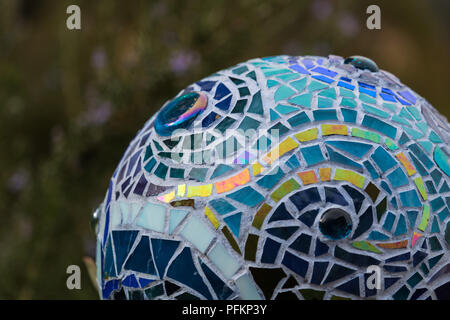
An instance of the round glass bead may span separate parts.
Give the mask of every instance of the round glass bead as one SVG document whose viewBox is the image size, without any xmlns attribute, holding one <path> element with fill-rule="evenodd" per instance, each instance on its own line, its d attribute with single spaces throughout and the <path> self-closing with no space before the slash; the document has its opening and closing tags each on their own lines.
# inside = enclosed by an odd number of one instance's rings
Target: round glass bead
<svg viewBox="0 0 450 320">
<path fill-rule="evenodd" d="M 198 92 L 190 92 L 175 99 L 168 103 L 157 115 L 154 126 L 157 133 L 162 136 L 169 136 L 176 130 L 181 128 L 186 129 L 192 124 L 196 117 L 206 109 L 207 105 L 207 96 Z"/>
<path fill-rule="evenodd" d="M 379 69 L 376 63 L 372 60 L 368 58 L 361 56 L 353 56 L 346 58 L 344 61 L 345 64 L 350 64 L 359 69 L 366 70 L 368 70 L 372 72 L 376 72 L 380 70 Z"/>
<path fill-rule="evenodd" d="M 325 236 L 334 240 L 337 240 L 345 238 L 349 235 L 352 229 L 352 221 L 348 213 L 341 209 L 337 208 L 332 208 L 323 213 L 319 223 L 319 229 Z"/>
</svg>

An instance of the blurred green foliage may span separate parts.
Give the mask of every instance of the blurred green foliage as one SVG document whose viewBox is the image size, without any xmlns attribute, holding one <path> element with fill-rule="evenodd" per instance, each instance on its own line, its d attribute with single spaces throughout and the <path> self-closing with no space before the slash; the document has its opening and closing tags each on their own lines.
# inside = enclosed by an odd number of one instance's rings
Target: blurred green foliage
<svg viewBox="0 0 450 320">
<path fill-rule="evenodd" d="M 389 71 L 430 101 L 435 107 L 448 117 L 448 83 L 445 79 L 449 70 L 449 1 L 326 1 L 194 0 L 113 1 L 109 0 L 85 1 L 0 0 L 0 204 L 0 299 L 94 299 L 98 297 L 82 261 L 83 256 L 95 256 L 95 238 L 89 227 L 90 214 L 103 199 L 110 178 L 128 144 L 147 119 L 166 101 L 188 85 L 216 71 L 255 57 L 283 54 L 300 55 L 363 55 L 374 59 L 381 68 Z M 82 266 L 82 290 L 67 290 L 66 285 L 66 267 L 71 264 Z M 66 28 L 66 7 L 77 3 L 81 8 L 82 31 L 71 31 Z M 382 30 L 366 30 L 366 9 L 371 3 L 381 6 Z"/>
</svg>

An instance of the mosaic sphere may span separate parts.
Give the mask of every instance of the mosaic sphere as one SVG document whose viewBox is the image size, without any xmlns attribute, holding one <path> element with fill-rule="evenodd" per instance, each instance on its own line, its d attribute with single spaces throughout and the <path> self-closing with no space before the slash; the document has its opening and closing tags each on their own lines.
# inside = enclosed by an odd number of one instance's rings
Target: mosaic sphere
<svg viewBox="0 0 450 320">
<path fill-rule="evenodd" d="M 95 213 L 97 242 L 97 282 L 103 299 L 429 299 L 450 299 L 450 208 L 449 123 L 427 101 L 368 58 L 360 57 L 275 56 L 250 60 L 214 74 L 187 87 L 149 119 L 131 142 L 112 177 L 104 201 Z"/>
</svg>

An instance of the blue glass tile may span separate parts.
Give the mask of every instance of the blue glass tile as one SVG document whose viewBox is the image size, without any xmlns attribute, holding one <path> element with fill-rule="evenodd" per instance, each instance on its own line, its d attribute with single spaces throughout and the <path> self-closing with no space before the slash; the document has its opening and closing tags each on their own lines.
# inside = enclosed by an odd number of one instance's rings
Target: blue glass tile
<svg viewBox="0 0 450 320">
<path fill-rule="evenodd" d="M 350 90 L 354 90 L 355 86 L 352 85 L 344 82 L 343 81 L 339 81 L 337 85 L 338 86 L 346 88 Z"/>
<path fill-rule="evenodd" d="M 391 205 L 396 209 L 398 209 L 397 200 L 395 197 L 393 197 L 390 202 L 391 202 Z"/>
<path fill-rule="evenodd" d="M 199 86 L 200 86 L 201 90 L 204 91 L 209 92 L 213 88 L 216 83 L 216 81 L 199 81 L 195 83 Z"/>
<path fill-rule="evenodd" d="M 387 94 L 383 92 L 382 92 L 379 94 L 381 98 L 385 101 L 394 102 L 396 102 L 395 98 L 391 95 Z"/>
<path fill-rule="evenodd" d="M 405 185 L 409 183 L 409 181 L 407 177 L 404 173 L 402 169 L 399 167 L 390 173 L 387 177 L 389 181 L 395 189 Z"/>
<path fill-rule="evenodd" d="M 394 159 L 386 150 L 381 147 L 378 147 L 375 151 L 371 156 L 371 157 L 375 162 L 382 172 L 385 172 L 396 165 L 398 163 Z"/>
<path fill-rule="evenodd" d="M 290 65 L 289 68 L 291 68 L 291 69 L 296 71 L 302 74 L 310 74 L 310 72 L 306 70 L 306 69 L 301 66 L 297 64 L 293 64 L 295 65 Z"/>
<path fill-rule="evenodd" d="M 290 238 L 299 228 L 300 227 L 292 226 L 288 226 L 286 227 L 275 227 L 266 229 L 267 232 L 272 235 L 281 239 L 286 240 Z"/>
<path fill-rule="evenodd" d="M 329 246 L 325 243 L 321 242 L 319 238 L 316 238 L 316 243 L 314 255 L 317 257 L 327 253 L 329 249 Z"/>
<path fill-rule="evenodd" d="M 373 129 L 386 135 L 392 139 L 395 140 L 397 129 L 394 127 L 390 125 L 385 122 L 373 117 L 366 115 L 365 114 L 363 121 L 362 120 L 362 125 Z"/>
<path fill-rule="evenodd" d="M 334 264 L 330 270 L 327 277 L 324 281 L 323 284 L 324 284 L 335 281 L 342 278 L 347 276 L 355 272 L 355 270 L 336 264 Z"/>
<path fill-rule="evenodd" d="M 314 61 L 310 59 L 304 58 L 306 59 L 302 59 L 302 63 L 304 64 L 307 69 L 309 69 L 315 66 Z"/>
<path fill-rule="evenodd" d="M 329 84 L 333 82 L 334 80 L 325 76 L 320 75 L 316 75 L 311 77 L 314 78 L 314 79 L 322 81 Z"/>
<path fill-rule="evenodd" d="M 369 90 L 363 87 L 360 87 L 358 88 L 360 93 L 363 93 L 368 95 L 374 98 L 376 98 L 376 92 L 371 90 Z"/>
<path fill-rule="evenodd" d="M 267 238 L 265 242 L 261 259 L 262 264 L 263 263 L 274 263 L 278 254 L 281 245 L 279 242 L 275 241 L 270 238 Z"/>
<path fill-rule="evenodd" d="M 315 145 L 309 147 L 301 148 L 301 151 L 304 158 L 308 165 L 309 166 L 319 163 L 325 160 L 323 156 L 320 148 L 319 145 Z"/>
<path fill-rule="evenodd" d="M 114 257 L 111 242 L 111 238 L 108 238 L 108 240 L 106 244 L 104 261 L 103 272 L 103 278 L 115 277 L 118 275 L 117 274 L 114 261 Z"/>
<path fill-rule="evenodd" d="M 405 91 L 398 91 L 399 94 L 404 98 L 413 104 L 417 103 L 416 102 L 416 99 L 412 93 L 408 90 L 403 90 Z"/>
<path fill-rule="evenodd" d="M 161 279 L 163 278 L 165 270 L 170 260 L 178 247 L 180 242 L 173 240 L 155 239 L 151 239 L 152 249 L 156 266 Z"/>
<path fill-rule="evenodd" d="M 402 126 L 404 130 L 412 139 L 417 140 L 423 137 L 424 135 L 423 133 L 407 127 L 406 126 Z"/>
<path fill-rule="evenodd" d="M 258 185 L 264 188 L 269 189 L 273 188 L 284 176 L 284 172 L 282 171 L 280 167 L 276 167 L 257 181 Z"/>
<path fill-rule="evenodd" d="M 326 273 L 329 262 L 324 262 L 316 261 L 315 263 L 314 261 L 313 271 L 311 279 L 311 283 L 313 284 L 320 285 Z"/>
<path fill-rule="evenodd" d="M 278 206 L 268 221 L 269 223 L 274 221 L 287 220 L 293 219 L 292 215 L 290 214 L 286 208 L 285 203 L 282 203 L 282 204 Z"/>
<path fill-rule="evenodd" d="M 293 204 L 297 207 L 298 211 L 299 212 L 300 212 L 306 207 L 310 204 L 313 203 L 321 201 L 321 198 L 317 188 L 313 187 L 314 188 L 311 188 L 296 192 L 296 193 L 289 197 L 289 198 Z"/>
<path fill-rule="evenodd" d="M 399 144 L 402 145 L 409 141 L 410 141 L 410 140 L 406 134 L 404 133 L 403 132 L 399 140 Z"/>
<path fill-rule="evenodd" d="M 200 265 L 206 277 L 217 296 L 218 300 L 226 300 L 233 292 L 205 263 L 202 262 Z"/>
<path fill-rule="evenodd" d="M 220 100 L 232 92 L 222 83 L 218 83 L 220 84 L 217 86 L 214 98 L 216 100 Z"/>
<path fill-rule="evenodd" d="M 250 207 L 253 207 L 257 205 L 264 200 L 264 197 L 259 193 L 252 188 L 248 186 L 243 188 L 228 195 L 227 196 L 227 197 L 236 201 L 244 204 Z"/>
<path fill-rule="evenodd" d="M 408 207 L 420 207 L 423 205 L 422 204 L 417 195 L 417 194 L 416 190 L 408 190 L 410 191 L 401 192 L 400 195 L 400 199 L 402 203 L 403 206 Z"/>
<path fill-rule="evenodd" d="M 440 190 L 438 191 L 441 193 L 445 193 L 449 191 L 450 191 L 450 189 L 446 181 L 445 180 Z"/>
<path fill-rule="evenodd" d="M 124 266 L 124 270 L 131 270 L 137 272 L 145 273 L 147 274 L 156 275 L 156 269 L 154 265 L 152 254 L 151 254 L 149 238 L 148 236 L 142 236 L 140 241 L 128 259 Z"/>
<path fill-rule="evenodd" d="M 301 252 L 308 255 L 309 251 L 312 238 L 310 235 L 305 234 L 301 234 L 296 238 L 289 247 L 299 252 Z"/>
<path fill-rule="evenodd" d="M 309 227 L 310 227 L 313 225 L 316 218 L 319 212 L 319 209 L 315 209 L 302 213 L 298 218 L 299 220 Z"/>
<path fill-rule="evenodd" d="M 314 110 L 313 113 L 314 119 L 317 121 L 334 120 L 338 120 L 335 108 L 330 110 Z"/>
<path fill-rule="evenodd" d="M 342 206 L 346 206 L 349 204 L 348 203 L 342 195 L 336 188 L 332 187 L 325 187 L 325 191 L 326 201 L 328 203 L 332 203 L 337 204 Z"/>
<path fill-rule="evenodd" d="M 191 251 L 188 247 L 185 247 L 181 253 L 174 259 L 167 271 L 167 276 L 182 283 L 195 290 L 201 294 L 208 299 L 213 299 L 208 289 L 193 262 Z"/>
<path fill-rule="evenodd" d="M 131 248 L 132 248 L 138 233 L 137 229 L 132 231 L 130 230 L 111 230 L 114 245 L 117 269 L 118 273 L 121 273 L 122 266 Z"/>
<path fill-rule="evenodd" d="M 220 115 L 214 112 L 210 112 L 202 121 L 202 127 L 205 128 L 209 127 L 209 126 L 219 118 L 220 118 Z"/>
<path fill-rule="evenodd" d="M 297 274 L 304 278 L 306 275 L 308 268 L 309 265 L 307 261 L 300 258 L 294 255 L 287 251 L 286 251 L 282 261 L 282 264 Z"/>
<path fill-rule="evenodd" d="M 338 74 L 337 73 L 328 69 L 319 66 L 315 68 L 311 70 L 311 71 L 323 74 L 324 75 L 330 77 L 334 77 Z"/>
<path fill-rule="evenodd" d="M 412 211 L 407 211 L 407 215 L 409 223 L 410 223 L 410 227 L 413 229 L 415 225 L 417 219 L 418 213 L 418 211 L 414 211 L 410 210 Z"/>
<path fill-rule="evenodd" d="M 226 111 L 229 109 L 232 97 L 231 94 L 230 96 L 223 100 L 217 103 L 216 104 L 215 106 L 220 109 Z"/>
<path fill-rule="evenodd" d="M 389 188 L 388 184 L 384 181 L 383 180 L 380 184 L 383 189 L 389 194 L 392 194 L 392 190 Z"/>
<path fill-rule="evenodd" d="M 132 274 L 123 279 L 121 283 L 123 286 L 135 288 L 139 288 L 139 284 L 134 274 Z"/>
</svg>

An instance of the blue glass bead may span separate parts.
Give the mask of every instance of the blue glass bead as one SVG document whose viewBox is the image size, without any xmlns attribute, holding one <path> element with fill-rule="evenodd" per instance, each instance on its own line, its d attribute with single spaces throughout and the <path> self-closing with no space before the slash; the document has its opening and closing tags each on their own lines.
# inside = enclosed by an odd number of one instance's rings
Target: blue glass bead
<svg viewBox="0 0 450 320">
<path fill-rule="evenodd" d="M 350 217 L 348 213 L 341 209 L 337 208 L 333 208 L 326 211 L 321 217 L 319 225 L 319 229 L 325 236 L 334 240 L 337 240 L 345 238 L 349 235 L 352 229 L 352 222 Z"/>
<path fill-rule="evenodd" d="M 344 64 L 350 64 L 359 69 L 366 70 L 368 70 L 372 72 L 376 72 L 380 70 L 379 69 L 375 62 L 368 58 L 361 56 L 352 56 L 350 57 L 349 57 L 344 60 Z"/>
</svg>

